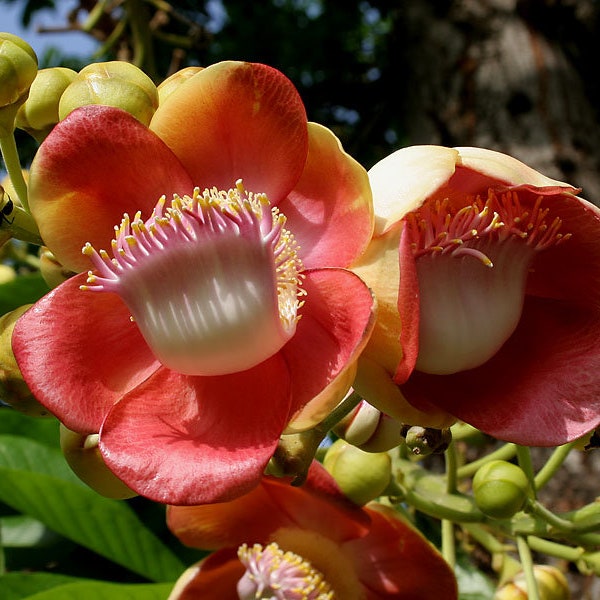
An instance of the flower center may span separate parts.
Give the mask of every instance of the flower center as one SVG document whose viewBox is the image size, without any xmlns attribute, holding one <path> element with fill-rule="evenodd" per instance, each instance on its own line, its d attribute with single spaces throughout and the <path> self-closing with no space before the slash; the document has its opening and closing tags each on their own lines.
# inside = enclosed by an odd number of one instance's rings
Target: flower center
<svg viewBox="0 0 600 600">
<path fill-rule="evenodd" d="M 517 192 L 509 191 L 499 194 L 490 189 L 486 201 L 477 196 L 471 204 L 453 211 L 448 200 L 430 202 L 407 216 L 406 225 L 416 262 L 420 299 L 419 350 L 416 367 L 420 371 L 433 374 L 449 374 L 477 367 L 488 361 L 514 332 L 520 320 L 525 296 L 527 277 L 536 253 L 567 240 L 572 234 L 561 234 L 562 219 L 549 217 L 549 208 L 542 208 L 542 196 L 528 207 L 522 205 Z"/>
<path fill-rule="evenodd" d="M 293 235 L 284 226 L 287 219 L 275 208 L 270 208 L 266 195 L 246 192 L 240 179 L 234 188 L 227 191 L 194 189 L 192 197 L 175 195 L 168 205 L 164 196 L 157 203 L 149 219 L 144 222 L 138 212 L 132 221 L 126 213 L 112 240 L 112 257 L 104 250 L 96 251 L 88 242 L 82 250 L 90 259 L 96 270 L 88 272 L 87 284 L 80 289 L 120 294 L 142 334 L 157 358 L 167 367 L 184 374 L 195 375 L 220 375 L 249 369 L 273 355 L 294 335 L 304 292 L 301 285 L 303 267 Z"/>
<path fill-rule="evenodd" d="M 261 599 L 278 600 L 334 600 L 334 593 L 322 574 L 300 556 L 292 552 L 281 550 L 277 543 L 273 542 L 265 547 L 255 543 L 251 549 L 244 543 L 238 550 L 238 557 L 247 570 L 238 583 L 237 589 L 240 600 L 257 600 Z"/>
</svg>

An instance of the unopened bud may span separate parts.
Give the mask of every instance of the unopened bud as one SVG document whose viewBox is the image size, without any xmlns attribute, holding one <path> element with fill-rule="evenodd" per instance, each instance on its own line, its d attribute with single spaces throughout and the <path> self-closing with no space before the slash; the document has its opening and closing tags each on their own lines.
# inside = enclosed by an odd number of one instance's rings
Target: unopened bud
<svg viewBox="0 0 600 600">
<path fill-rule="evenodd" d="M 50 289 L 53 289 L 71 277 L 75 275 L 75 273 L 67 269 L 60 263 L 58 261 L 52 252 L 46 247 L 40 247 L 40 252 L 39 254 L 40 262 L 39 266 L 42 277 Z"/>
<path fill-rule="evenodd" d="M 334 442 L 326 452 L 323 462 L 325 469 L 333 476 L 343 493 L 355 503 L 359 505 L 363 505 L 381 495 L 390 483 L 391 477 L 391 460 L 389 455 L 383 452 L 377 453 L 365 452 L 343 440 L 339 439 Z"/>
<path fill-rule="evenodd" d="M 158 92 L 156 86 L 146 74 L 133 64 L 122 61 L 108 61 L 110 62 L 93 63 L 83 68 L 65 90 L 60 98 L 59 109 L 59 117 L 61 121 L 75 109 L 89 104 L 105 105 L 118 107 L 130 113 L 145 125 L 148 125 L 158 105 Z"/>
<path fill-rule="evenodd" d="M 448 447 L 452 440 L 451 429 L 439 429 L 417 426 L 404 425 L 402 429 L 402 435 L 404 436 L 406 445 L 415 456 L 427 456 L 431 454 L 439 454 L 444 452 Z"/>
<path fill-rule="evenodd" d="M 16 126 L 32 135 L 38 142 L 42 141 L 59 121 L 59 102 L 63 93 L 77 75 L 76 71 L 63 67 L 53 67 L 39 70 L 30 88 L 29 96 L 23 105 L 18 110 L 16 118 Z"/>
<path fill-rule="evenodd" d="M 123 499 L 135 497 L 137 493 L 132 490 L 124 483 L 108 468 L 103 459 L 98 446 L 99 435 L 95 434 L 88 435 L 75 432 L 67 428 L 61 423 L 60 428 L 60 443 L 61 449 L 69 466 L 78 477 L 91 488 L 103 496 L 116 499 Z"/>
<path fill-rule="evenodd" d="M 163 104 L 166 99 L 169 96 L 184 83 L 203 69 L 203 67 L 197 66 L 189 66 L 174 73 L 158 85 L 159 104 Z"/>
<path fill-rule="evenodd" d="M 33 417 L 46 417 L 51 416 L 48 410 L 35 399 L 24 380 L 13 353 L 11 341 L 13 331 L 18 319 L 31 305 L 24 305 L 0 317 L 0 400 L 18 411 Z"/>
<path fill-rule="evenodd" d="M 0 32 L 0 136 L 4 137 L 13 133 L 16 114 L 20 105 L 26 100 L 30 87 L 36 75 L 38 66 L 37 57 L 31 46 L 17 36 L 9 33 Z"/>
<path fill-rule="evenodd" d="M 385 452 L 398 446 L 404 439 L 401 432 L 403 425 L 377 409 L 363 399 L 355 409 L 340 421 L 333 430 L 336 434 L 351 444 L 367 452 Z"/>
<path fill-rule="evenodd" d="M 567 580 L 562 572 L 556 568 L 548 565 L 534 565 L 534 576 L 537 584 L 539 600 L 570 600 L 571 596 Z M 529 597 L 526 579 L 524 573 L 520 572 L 509 582 L 505 584 L 496 591 L 493 600 L 527 600 Z"/>
<path fill-rule="evenodd" d="M 524 508 L 531 491 L 529 480 L 521 468 L 514 464 L 503 460 L 495 460 L 485 464 L 479 468 L 474 477 L 472 486 L 475 503 L 486 516 L 497 519 L 504 519 L 509 518 Z"/>
</svg>

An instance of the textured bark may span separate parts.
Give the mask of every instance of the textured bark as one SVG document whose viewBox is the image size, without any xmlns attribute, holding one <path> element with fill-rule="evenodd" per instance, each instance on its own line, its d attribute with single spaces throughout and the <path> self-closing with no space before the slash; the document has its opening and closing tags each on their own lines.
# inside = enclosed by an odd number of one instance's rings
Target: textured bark
<svg viewBox="0 0 600 600">
<path fill-rule="evenodd" d="M 593 36 L 593 29 L 584 29 L 585 20 L 597 22 L 597 3 L 584 1 L 575 2 L 544 0 L 457 0 L 443 4 L 406 0 L 400 16 L 408 69 L 404 111 L 409 117 L 404 124 L 411 144 L 427 143 L 482 146 L 502 151 L 517 157 L 545 174 L 584 188 L 583 196 L 596 203 L 600 202 L 600 127 L 593 97 L 595 90 L 586 89 L 585 68 L 594 56 L 582 56 L 581 48 L 593 48 L 586 35 Z"/>
</svg>

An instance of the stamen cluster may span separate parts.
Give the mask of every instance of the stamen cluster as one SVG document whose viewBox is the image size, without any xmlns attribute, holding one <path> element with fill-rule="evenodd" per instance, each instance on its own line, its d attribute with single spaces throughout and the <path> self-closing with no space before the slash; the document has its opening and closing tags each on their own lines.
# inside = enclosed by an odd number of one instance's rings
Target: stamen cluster
<svg viewBox="0 0 600 600">
<path fill-rule="evenodd" d="M 412 249 L 415 257 L 438 253 L 449 254 L 455 257 L 469 255 L 479 259 L 484 265 L 492 267 L 493 263 L 486 254 L 476 247 L 478 241 L 490 239 L 502 242 L 512 238 L 520 239 L 533 250 L 542 250 L 566 240 L 571 237 L 571 233 L 563 234 L 559 232 L 563 221 L 557 216 L 548 224 L 549 209 L 540 207 L 544 197 L 539 196 L 530 210 L 522 205 L 517 191 L 511 190 L 498 194 L 490 188 L 486 201 L 477 195 L 472 202 L 453 212 L 448 198 L 427 202 L 419 209 L 406 215 L 406 224 L 409 229 Z"/>
<path fill-rule="evenodd" d="M 251 600 L 267 598 L 274 600 L 335 600 L 335 594 L 324 578 L 323 574 L 314 568 L 311 564 L 295 553 L 281 550 L 277 543 L 272 543 L 265 547 L 259 544 L 254 544 L 251 548 L 244 544 L 238 549 L 238 557 L 246 568 L 246 572 L 238 586 L 238 592 L 242 600 Z"/>
</svg>

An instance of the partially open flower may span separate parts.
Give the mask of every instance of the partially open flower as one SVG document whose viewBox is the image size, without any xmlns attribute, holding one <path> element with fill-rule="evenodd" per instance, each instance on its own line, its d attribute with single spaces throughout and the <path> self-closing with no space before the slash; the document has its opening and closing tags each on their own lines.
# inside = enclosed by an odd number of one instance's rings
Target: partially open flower
<svg viewBox="0 0 600 600">
<path fill-rule="evenodd" d="M 457 596 L 456 582 L 451 569 L 434 547 L 415 529 L 390 508 L 373 503 L 361 508 L 350 504 L 318 462 L 312 464 L 306 484 L 301 487 L 290 486 L 287 480 L 265 477 L 254 491 L 231 502 L 193 507 L 168 507 L 167 518 L 169 527 L 186 545 L 217 551 L 184 573 L 171 593 L 169 600 L 191 600 L 197 598 L 220 600 L 227 598 L 253 599 L 257 598 L 334 600 L 454 600 Z"/>
<path fill-rule="evenodd" d="M 104 106 L 83 106 L 58 124 L 40 147 L 31 168 L 30 204 L 46 245 L 64 268 L 80 273 L 55 288 L 20 319 L 13 336 L 14 353 L 34 395 L 70 429 L 81 434 L 99 433 L 98 445 L 108 467 L 134 491 L 160 502 L 192 504 L 230 499 L 256 486 L 287 425 L 295 430 L 311 428 L 340 401 L 346 390 L 338 388 L 366 343 L 373 323 L 374 300 L 368 287 L 346 267 L 365 249 L 372 232 L 372 204 L 366 171 L 343 151 L 336 137 L 324 127 L 307 123 L 304 107 L 292 83 L 274 68 L 252 63 L 224 62 L 203 69 L 172 93 L 156 112 L 149 129 L 121 109 Z"/>
<path fill-rule="evenodd" d="M 375 291 L 379 305 L 378 321 L 354 386 L 367 400 L 407 423 L 438 426 L 443 411 L 501 439 L 532 445 L 558 445 L 577 438 L 600 422 L 600 210 L 578 196 L 576 188 L 546 177 L 509 156 L 485 149 L 418 146 L 397 151 L 370 169 L 376 217 L 375 237 L 356 270 Z M 388 392 L 392 383 L 399 398 Z"/>
</svg>

